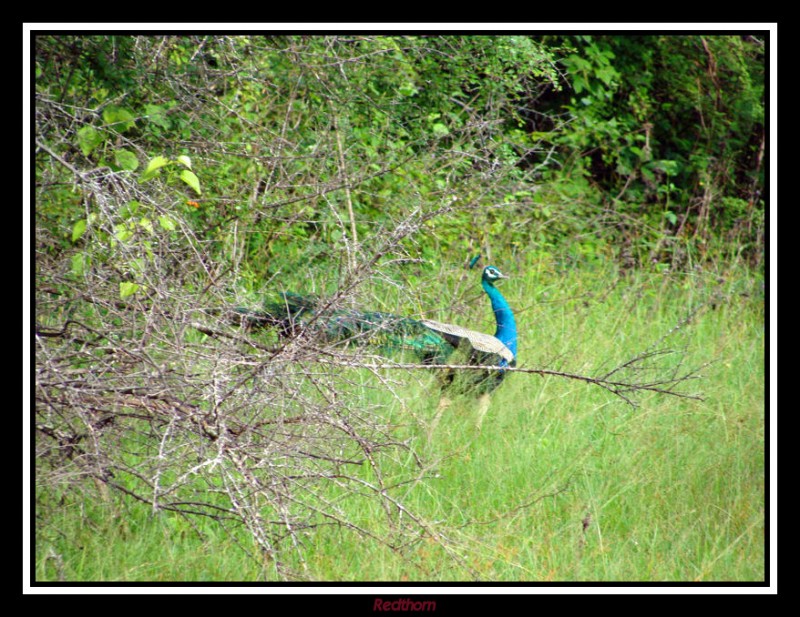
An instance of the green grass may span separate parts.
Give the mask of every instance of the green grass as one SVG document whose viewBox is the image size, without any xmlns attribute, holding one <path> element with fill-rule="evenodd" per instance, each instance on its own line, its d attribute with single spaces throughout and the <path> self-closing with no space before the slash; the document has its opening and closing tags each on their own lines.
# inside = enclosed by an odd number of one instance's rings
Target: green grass
<svg viewBox="0 0 800 617">
<path fill-rule="evenodd" d="M 765 576 L 764 432 L 764 345 L 763 300 L 745 271 L 713 275 L 635 275 L 623 280 L 607 269 L 558 271 L 545 264 L 505 283 L 503 291 L 519 312 L 521 365 L 594 375 L 602 373 L 659 340 L 696 307 L 720 294 L 727 298 L 699 310 L 692 321 L 660 344 L 683 352 L 663 359 L 693 367 L 709 362 L 697 380 L 686 383 L 683 391 L 701 393 L 704 401 L 654 394 L 639 396 L 635 408 L 597 386 L 553 376 L 514 374 L 492 395 L 490 406 L 479 427 L 479 404 L 460 397 L 435 421 L 439 396 L 431 376 L 408 379 L 400 400 L 373 388 L 363 394 L 368 402 L 378 404 L 399 440 L 406 440 L 428 465 L 421 476 L 411 458 L 395 451 L 380 458 L 387 481 L 419 475 L 418 481 L 398 486 L 392 493 L 449 540 L 447 548 L 428 538 L 393 551 L 343 528 L 321 527 L 306 538 L 305 562 L 288 564 L 312 580 L 341 581 L 702 581 L 763 581 Z M 38 494 L 35 579 L 81 581 L 189 581 L 274 580 L 271 567 L 248 558 L 236 542 L 251 546 L 242 530 L 223 531 L 210 521 L 191 522 L 165 514 L 155 516 L 144 506 L 109 497 Z M 364 499 L 346 502 L 350 517 L 380 533 L 390 534 L 379 505 Z"/>
<path fill-rule="evenodd" d="M 102 492 L 93 496 L 69 495 L 59 496 L 58 505 L 50 501 L 52 496 L 40 496 L 38 511 L 47 513 L 47 521 L 37 521 L 35 579 L 39 581 L 66 581 L 121 582 L 142 581 L 163 582 L 186 581 L 237 581 L 244 577 L 258 577 L 258 571 L 226 533 L 214 525 L 191 523 L 177 516 L 153 516 L 150 510 L 140 504 L 129 504 L 112 495 Z"/>
</svg>

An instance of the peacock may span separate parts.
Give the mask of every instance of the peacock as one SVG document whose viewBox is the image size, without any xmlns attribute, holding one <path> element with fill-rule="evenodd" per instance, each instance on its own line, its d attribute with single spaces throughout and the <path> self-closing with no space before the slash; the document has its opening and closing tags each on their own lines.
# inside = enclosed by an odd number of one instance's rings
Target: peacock
<svg viewBox="0 0 800 617">
<path fill-rule="evenodd" d="M 515 366 L 517 351 L 517 330 L 513 311 L 495 284 L 499 280 L 508 278 L 495 267 L 490 265 L 483 268 L 481 284 L 489 298 L 496 322 L 496 330 L 494 335 L 474 331 L 457 325 L 426 319 L 418 319 L 382 312 L 347 309 L 329 310 L 325 302 L 317 297 L 285 292 L 280 293 L 280 300 L 266 303 L 260 311 L 238 307 L 233 309 L 232 316 L 234 320 L 249 329 L 268 327 L 276 329 L 281 337 L 293 337 L 307 330 L 327 341 L 359 345 L 371 344 L 387 354 L 402 349 L 414 352 L 424 364 L 448 364 L 454 352 L 459 351 L 453 364 L 496 366 L 498 370 L 477 371 L 472 369 L 458 379 L 455 371 L 445 371 L 444 384 L 451 387 L 457 382 L 464 388 L 484 393 L 493 390 L 505 377 L 505 368 Z M 475 266 L 481 256 L 477 256 L 470 261 L 470 268 Z"/>
<path fill-rule="evenodd" d="M 483 269 L 481 285 L 488 296 L 495 316 L 496 328 L 495 335 L 491 335 L 467 329 L 460 326 L 426 319 L 420 320 L 423 325 L 442 336 L 455 349 L 464 350 L 468 364 L 480 366 L 493 365 L 501 369 L 494 371 L 469 371 L 459 380 L 455 379 L 456 374 L 452 372 L 445 373 L 445 382 L 450 386 L 456 381 L 460 381 L 464 388 L 480 392 L 488 392 L 498 386 L 506 375 L 504 368 L 515 366 L 517 353 L 517 327 L 512 309 L 502 294 L 495 286 L 496 281 L 508 278 L 495 267 L 490 265 Z M 474 266 L 481 256 L 476 256 L 470 263 L 470 268 Z"/>
</svg>

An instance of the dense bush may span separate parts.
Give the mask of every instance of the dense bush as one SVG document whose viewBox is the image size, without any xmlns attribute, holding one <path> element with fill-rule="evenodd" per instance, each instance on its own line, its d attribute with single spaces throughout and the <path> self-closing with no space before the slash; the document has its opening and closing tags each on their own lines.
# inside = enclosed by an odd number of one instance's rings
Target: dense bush
<svg viewBox="0 0 800 617">
<path fill-rule="evenodd" d="M 680 267 L 685 266 L 687 252 L 714 258 L 721 252 L 744 250 L 756 264 L 761 263 L 764 227 L 764 41 L 756 36 L 634 36 L 585 36 L 557 38 L 558 43 L 574 49 L 560 60 L 566 68 L 570 87 L 551 95 L 546 109 L 568 109 L 574 120 L 553 138 L 573 157 L 569 164 L 570 174 L 586 177 L 599 190 L 596 199 L 611 211 L 624 233 L 611 235 L 618 243 L 646 249 L 650 259 L 673 261 Z"/>
</svg>

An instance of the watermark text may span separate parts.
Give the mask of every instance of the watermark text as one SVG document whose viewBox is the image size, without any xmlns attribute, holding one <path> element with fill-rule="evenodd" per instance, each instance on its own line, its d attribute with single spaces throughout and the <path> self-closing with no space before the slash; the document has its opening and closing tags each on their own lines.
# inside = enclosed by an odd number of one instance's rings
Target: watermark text
<svg viewBox="0 0 800 617">
<path fill-rule="evenodd" d="M 380 611 L 393 612 L 432 612 L 436 610 L 436 602 L 432 600 L 419 601 L 408 598 L 403 598 L 391 600 L 385 600 L 381 598 L 375 598 L 373 609 L 374 612 Z"/>
</svg>

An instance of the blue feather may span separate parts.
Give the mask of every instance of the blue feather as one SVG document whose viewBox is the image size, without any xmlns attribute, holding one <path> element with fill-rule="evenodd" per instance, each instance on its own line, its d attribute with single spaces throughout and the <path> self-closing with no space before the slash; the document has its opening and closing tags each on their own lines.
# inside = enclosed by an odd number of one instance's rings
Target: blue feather
<svg viewBox="0 0 800 617">
<path fill-rule="evenodd" d="M 517 328 L 513 312 L 505 298 L 497 288 L 493 285 L 492 280 L 498 280 L 489 278 L 484 274 L 482 281 L 482 287 L 489 297 L 496 320 L 496 331 L 494 336 L 509 348 L 516 359 L 517 353 Z M 500 272 L 492 266 L 488 266 L 483 272 L 492 270 L 498 273 Z M 507 278 L 501 274 L 499 278 Z"/>
</svg>

